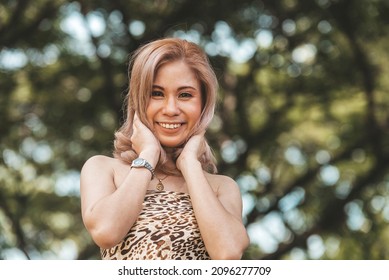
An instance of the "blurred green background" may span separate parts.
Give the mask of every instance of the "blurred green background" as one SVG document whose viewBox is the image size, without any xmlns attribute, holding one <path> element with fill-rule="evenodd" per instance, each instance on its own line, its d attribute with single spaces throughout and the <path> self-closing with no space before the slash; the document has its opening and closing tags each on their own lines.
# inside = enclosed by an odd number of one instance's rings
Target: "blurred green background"
<svg viewBox="0 0 389 280">
<path fill-rule="evenodd" d="M 217 155 L 219 171 L 232 177 L 239 183 L 244 201 L 244 218 L 251 240 L 243 259 L 389 259 L 389 28 L 389 0 L 282 0 L 278 1 L 218 0 L 90 0 L 76 1 L 54 0 L 0 0 L 0 259 L 99 259 L 99 252 L 84 228 L 80 215 L 79 172 L 86 159 L 95 154 L 111 155 L 114 132 L 122 122 L 122 101 L 127 88 L 127 70 L 129 54 L 143 43 L 165 36 L 181 37 L 200 44 L 210 57 L 221 85 L 216 115 L 208 132 L 210 143 Z"/>
</svg>

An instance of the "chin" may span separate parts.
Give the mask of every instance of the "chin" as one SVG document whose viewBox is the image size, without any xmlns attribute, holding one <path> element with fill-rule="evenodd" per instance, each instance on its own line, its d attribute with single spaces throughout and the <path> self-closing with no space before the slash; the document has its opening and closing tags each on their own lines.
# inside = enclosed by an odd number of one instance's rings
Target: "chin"
<svg viewBox="0 0 389 280">
<path fill-rule="evenodd" d="M 174 141 L 160 141 L 162 147 L 165 148 L 171 149 L 178 148 L 182 148 L 184 146 L 185 142 L 184 140 L 180 142 L 176 141 L 172 142 Z"/>
<path fill-rule="evenodd" d="M 180 148 L 186 143 L 187 139 L 182 134 L 180 135 L 157 135 L 159 134 L 156 135 L 162 147 L 167 148 Z"/>
<path fill-rule="evenodd" d="M 161 146 L 166 149 L 174 149 L 181 148 L 185 145 L 183 143 L 174 145 L 172 144 L 165 144 L 161 143 Z"/>
</svg>

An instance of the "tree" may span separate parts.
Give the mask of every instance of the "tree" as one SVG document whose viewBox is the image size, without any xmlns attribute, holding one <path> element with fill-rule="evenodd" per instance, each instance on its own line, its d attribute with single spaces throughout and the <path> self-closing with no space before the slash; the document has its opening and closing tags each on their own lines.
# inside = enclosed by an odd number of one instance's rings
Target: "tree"
<svg viewBox="0 0 389 280">
<path fill-rule="evenodd" d="M 1 119 L 0 214 L 0 258 L 68 258 L 79 259 L 98 258 L 98 249 L 92 242 L 81 221 L 78 188 L 79 170 L 87 158 L 95 154 L 111 155 L 113 134 L 122 120 L 122 100 L 127 87 L 127 55 L 147 41 L 164 36 L 177 36 L 198 42 L 209 55 L 220 80 L 220 102 L 208 136 L 219 160 L 219 171 L 235 178 L 240 185 L 245 205 L 244 217 L 252 242 L 244 257 L 250 259 L 320 258 L 327 259 L 376 259 L 388 257 L 389 247 L 385 245 L 388 219 L 388 123 L 387 68 L 387 14 L 389 6 L 386 1 L 332 1 L 328 0 L 306 1 L 190 1 L 186 0 L 156 1 L 35 1 L 13 0 L 0 3 L 0 115 Z"/>
</svg>

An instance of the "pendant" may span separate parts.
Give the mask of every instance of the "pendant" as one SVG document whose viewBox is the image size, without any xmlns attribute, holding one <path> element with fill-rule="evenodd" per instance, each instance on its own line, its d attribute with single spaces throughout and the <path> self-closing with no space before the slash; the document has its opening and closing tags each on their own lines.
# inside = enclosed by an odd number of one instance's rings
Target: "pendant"
<svg viewBox="0 0 389 280">
<path fill-rule="evenodd" d="M 156 184 L 156 188 L 159 192 L 160 191 L 164 190 L 164 186 L 161 180 L 160 179 L 157 185 Z"/>
</svg>

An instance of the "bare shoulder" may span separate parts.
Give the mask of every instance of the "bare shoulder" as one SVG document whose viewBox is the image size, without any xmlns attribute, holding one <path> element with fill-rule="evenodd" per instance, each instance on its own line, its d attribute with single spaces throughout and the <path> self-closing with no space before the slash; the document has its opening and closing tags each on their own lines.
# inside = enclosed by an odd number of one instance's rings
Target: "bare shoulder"
<svg viewBox="0 0 389 280">
<path fill-rule="evenodd" d="M 121 168 L 124 164 L 123 162 L 118 159 L 115 158 L 102 155 L 95 155 L 88 159 L 84 164 L 82 168 L 81 174 L 86 173 L 92 173 L 101 175 L 106 174 L 110 174 L 112 175 L 117 170 Z"/>
<path fill-rule="evenodd" d="M 230 192 L 236 193 L 240 195 L 240 192 L 239 187 L 235 180 L 228 176 L 224 175 L 216 174 L 212 174 L 206 173 L 206 176 L 210 184 L 216 193 L 219 195 L 224 193 L 227 192 L 232 193 Z"/>
<path fill-rule="evenodd" d="M 128 164 L 119 159 L 102 155 L 95 155 L 88 159 L 85 163 L 81 171 L 81 183 L 86 181 L 88 185 L 94 185 L 99 184 L 109 185 L 117 188 L 126 176 L 130 169 Z"/>
<path fill-rule="evenodd" d="M 92 191 L 90 192 L 97 193 L 95 192 L 105 193 L 114 191 L 116 188 L 118 178 L 121 178 L 117 175 L 122 173 L 121 170 L 124 170 L 124 163 L 118 159 L 106 156 L 100 155 L 96 155 L 88 159 L 84 164 L 81 171 L 80 185 L 81 189 L 87 192 Z"/>
<path fill-rule="evenodd" d="M 219 200 L 223 205 L 225 209 L 239 219 L 241 219 L 242 215 L 242 199 L 240 190 L 238 185 L 235 180 L 230 177 L 224 175 L 212 174 L 207 174 L 206 177 L 211 186 Z"/>
<path fill-rule="evenodd" d="M 112 166 L 114 162 L 114 158 L 102 155 L 96 155 L 91 157 L 84 163 L 83 170 L 87 169 L 102 168 L 100 167 L 108 168 Z"/>
</svg>

